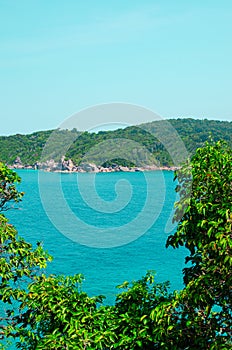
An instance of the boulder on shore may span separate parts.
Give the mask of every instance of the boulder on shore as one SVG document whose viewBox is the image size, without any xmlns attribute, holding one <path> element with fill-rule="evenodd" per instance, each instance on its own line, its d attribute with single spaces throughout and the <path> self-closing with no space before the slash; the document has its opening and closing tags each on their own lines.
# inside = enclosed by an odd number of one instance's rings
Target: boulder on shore
<svg viewBox="0 0 232 350">
<path fill-rule="evenodd" d="M 93 163 L 83 163 L 78 166 L 78 171 L 81 172 L 98 172 L 100 171 L 97 165 Z"/>
<path fill-rule="evenodd" d="M 20 169 L 24 168 L 24 167 L 19 156 L 17 156 L 13 164 L 13 167 L 16 169 Z"/>
</svg>

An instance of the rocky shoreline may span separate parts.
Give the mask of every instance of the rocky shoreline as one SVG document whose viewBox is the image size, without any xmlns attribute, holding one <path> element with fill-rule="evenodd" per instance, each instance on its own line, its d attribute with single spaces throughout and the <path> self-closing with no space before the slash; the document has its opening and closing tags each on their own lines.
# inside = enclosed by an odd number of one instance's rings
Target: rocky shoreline
<svg viewBox="0 0 232 350">
<path fill-rule="evenodd" d="M 12 169 L 16 169 L 41 170 L 49 172 L 76 173 L 74 172 L 81 173 L 99 173 L 122 172 L 137 172 L 150 171 L 161 170 L 174 171 L 180 168 L 175 166 L 170 167 L 166 166 L 159 167 L 155 165 L 147 165 L 140 167 L 132 167 L 122 166 L 115 164 L 109 167 L 105 167 L 99 166 L 93 163 L 84 163 L 78 166 L 75 165 L 71 159 L 66 160 L 63 156 L 59 162 L 57 162 L 53 159 L 43 162 L 36 162 L 32 165 L 24 164 L 22 163 L 20 158 L 18 156 L 13 164 L 7 166 Z"/>
</svg>

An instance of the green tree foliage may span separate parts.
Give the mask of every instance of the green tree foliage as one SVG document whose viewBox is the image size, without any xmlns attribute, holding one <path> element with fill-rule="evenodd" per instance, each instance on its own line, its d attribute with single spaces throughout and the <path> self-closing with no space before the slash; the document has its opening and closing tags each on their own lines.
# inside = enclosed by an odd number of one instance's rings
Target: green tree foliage
<svg viewBox="0 0 232 350">
<path fill-rule="evenodd" d="M 14 332 L 20 336 L 20 342 L 18 346 L 21 349 L 102 349 L 104 345 L 108 345 L 114 341 L 114 336 L 111 330 L 111 326 L 108 321 L 111 317 L 111 312 L 107 313 L 107 308 L 97 308 L 97 304 L 102 302 L 102 296 L 90 298 L 86 293 L 81 290 L 81 283 L 83 278 L 81 275 L 69 276 L 48 276 L 42 275 L 32 282 L 28 288 L 28 292 L 20 306 L 20 310 L 24 310 L 23 316 L 15 318 L 17 326 L 9 327 L 8 331 Z"/>
<path fill-rule="evenodd" d="M 26 288 L 25 279 L 33 279 L 37 274 L 39 268 L 44 268 L 49 257 L 43 250 L 40 244 L 38 244 L 37 248 L 33 249 L 31 244 L 19 237 L 14 227 L 10 224 L 3 214 L 0 214 L 0 305 L 2 310 L 4 305 L 5 312 L 2 312 L 0 316 L 0 326 L 3 330 L 6 325 L 6 320 L 12 322 L 14 318 L 14 307 L 15 301 L 19 302 L 26 294 L 25 286 Z M 0 212 L 6 209 L 9 202 L 13 201 L 18 202 L 24 194 L 16 189 L 15 184 L 20 182 L 20 179 L 15 172 L 9 169 L 0 162 Z"/>
<path fill-rule="evenodd" d="M 19 307 L 21 314 L 14 318 L 14 323 L 7 330 L 9 334 L 17 334 L 20 338 L 18 345 L 19 349 L 93 349 L 119 349 L 123 350 L 130 349 L 159 349 L 160 341 L 156 342 L 154 336 L 155 323 L 150 316 L 152 309 L 161 303 L 172 300 L 172 295 L 168 293 L 168 284 L 158 284 L 154 282 L 154 277 L 150 272 L 142 279 L 131 284 L 126 282 L 118 287 L 124 291 L 118 294 L 115 306 L 102 306 L 103 296 L 90 298 L 82 289 L 82 275 L 68 276 L 39 276 L 28 287 L 28 293 L 24 294 Z"/>
<path fill-rule="evenodd" d="M 184 280 L 186 287 L 178 296 L 174 304 L 175 308 L 179 307 L 181 312 L 178 316 L 180 324 L 185 323 L 184 343 L 192 348 L 211 349 L 231 349 L 232 309 L 232 202 L 232 150 L 223 142 L 219 141 L 215 143 L 206 142 L 203 148 L 198 149 L 192 159 L 191 163 L 182 168 L 177 174 L 179 184 L 176 190 L 180 195 L 180 199 L 176 206 L 175 218 L 179 223 L 176 233 L 168 238 L 167 245 L 176 248 L 184 244 L 191 254 L 185 259 L 189 266 L 184 269 Z M 183 338 L 183 326 L 177 333 L 177 339 Z"/>
<path fill-rule="evenodd" d="M 43 250 L 39 242 L 36 249 L 33 249 L 31 245 L 18 236 L 17 232 L 13 226 L 9 224 L 7 219 L 0 213 L 0 249 L 1 255 L 0 260 L 1 264 L 0 275 L 0 300 L 5 303 L 12 304 L 12 300 L 19 300 L 22 293 L 23 281 L 25 277 L 32 278 L 37 275 L 38 269 L 46 267 L 47 255 Z"/>
<path fill-rule="evenodd" d="M 2 163 L 0 161 L 0 212 L 4 210 L 5 210 L 9 209 L 9 205 L 13 202 L 19 202 L 23 196 L 23 192 L 19 192 L 16 188 L 15 185 L 21 181 L 20 177 L 13 171 L 11 170 Z"/>
<path fill-rule="evenodd" d="M 123 290 L 121 293 L 117 295 L 116 302 L 114 309 L 115 315 L 115 322 L 117 326 L 115 330 L 117 340 L 114 344 L 114 348 L 123 350 L 138 349 L 160 349 L 160 340 L 156 336 L 157 321 L 150 317 L 152 310 L 163 303 L 170 303 L 173 298 L 173 294 L 169 292 L 169 282 L 161 283 L 155 283 L 154 274 L 152 271 L 147 273 L 144 277 L 137 281 L 130 283 L 126 282 L 117 287 Z"/>
<path fill-rule="evenodd" d="M 28 135 L 24 135 L 18 134 L 10 136 L 0 136 L 0 160 L 8 164 L 13 164 L 13 163 L 18 155 L 24 164 L 32 164 L 40 158 L 42 150 L 45 145 L 48 138 L 52 132 L 50 129 L 49 131 L 44 131 L 36 132 L 32 134 Z"/>
</svg>

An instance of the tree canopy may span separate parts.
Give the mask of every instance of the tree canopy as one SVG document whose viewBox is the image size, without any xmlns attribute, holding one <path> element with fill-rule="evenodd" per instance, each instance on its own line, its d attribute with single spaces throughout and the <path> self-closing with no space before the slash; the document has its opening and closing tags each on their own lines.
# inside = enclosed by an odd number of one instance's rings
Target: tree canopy
<svg viewBox="0 0 232 350">
<path fill-rule="evenodd" d="M 232 211 L 232 152 L 230 147 L 224 142 L 219 141 L 215 143 L 206 141 L 205 146 L 197 150 L 190 163 L 177 172 L 178 184 L 176 189 L 180 196 L 180 200 L 176 205 L 175 220 L 179 222 L 176 233 L 168 238 L 167 245 L 176 248 L 183 244 L 190 252 L 186 259 L 187 266 L 183 272 L 184 281 L 186 286 L 178 297 L 184 307 L 181 313 L 182 321 L 185 316 L 187 329 L 185 333 L 185 338 L 203 349 L 226 349 L 231 347 L 232 311 Z"/>
<path fill-rule="evenodd" d="M 18 312 L 15 308 L 15 303 L 19 304 L 21 299 L 25 297 L 27 284 L 25 281 L 31 280 L 37 276 L 39 269 L 46 267 L 47 260 L 50 260 L 50 256 L 45 252 L 39 242 L 35 250 L 31 244 L 19 237 L 15 228 L 10 224 L 5 216 L 1 212 L 2 212 L 11 207 L 8 203 L 15 202 L 19 202 L 23 196 L 23 192 L 18 191 L 15 185 L 21 181 L 20 177 L 13 171 L 7 168 L 4 164 L 0 163 L 0 253 L 0 304 L 5 311 L 0 314 L 0 325 L 1 329 L 6 329 L 6 321 L 12 324 L 16 312 L 18 316 Z"/>
<path fill-rule="evenodd" d="M 16 184 L 20 183 L 21 181 L 20 177 L 17 174 L 17 173 L 11 170 L 5 165 L 1 162 L 0 163 L 0 212 L 6 210 L 10 208 L 10 204 L 15 203 L 20 201 L 23 196 L 23 192 L 19 192 L 16 188 Z"/>
</svg>

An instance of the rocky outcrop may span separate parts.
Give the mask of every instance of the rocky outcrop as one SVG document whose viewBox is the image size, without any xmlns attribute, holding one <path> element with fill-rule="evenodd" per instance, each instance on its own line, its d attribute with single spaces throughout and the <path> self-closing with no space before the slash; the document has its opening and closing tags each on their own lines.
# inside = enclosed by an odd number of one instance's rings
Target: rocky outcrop
<svg viewBox="0 0 232 350">
<path fill-rule="evenodd" d="M 17 169 L 21 169 L 24 168 L 24 167 L 19 156 L 17 157 L 16 158 L 13 164 L 13 168 Z"/>
<path fill-rule="evenodd" d="M 177 169 L 177 167 L 158 167 L 154 165 L 152 166 L 148 165 L 144 167 L 132 167 L 122 166 L 115 164 L 109 167 L 105 167 L 99 166 L 93 163 L 83 163 L 78 166 L 75 165 L 71 159 L 65 160 L 63 156 L 59 162 L 57 162 L 53 159 L 48 160 L 43 162 L 37 162 L 32 165 L 23 165 L 21 161 L 20 157 L 17 157 L 14 162 L 11 168 L 20 169 L 35 169 L 42 170 L 50 172 L 77 172 L 84 173 L 88 172 L 92 173 L 107 172 L 136 172 L 143 171 L 166 170 L 172 170 L 172 171 Z"/>
<path fill-rule="evenodd" d="M 61 167 L 59 163 L 54 161 L 53 159 L 49 160 L 48 160 L 44 162 L 36 162 L 34 166 L 35 169 L 49 171 L 60 171 L 61 169 Z"/>
<path fill-rule="evenodd" d="M 69 171 L 67 172 L 76 171 L 77 169 L 77 168 L 74 164 L 72 160 L 70 159 L 66 161 L 63 159 L 61 159 L 61 170 L 64 171 Z"/>
<path fill-rule="evenodd" d="M 79 166 L 78 167 L 78 171 L 81 172 L 99 172 L 100 170 L 98 166 L 96 164 L 92 163 L 83 163 Z"/>
</svg>

